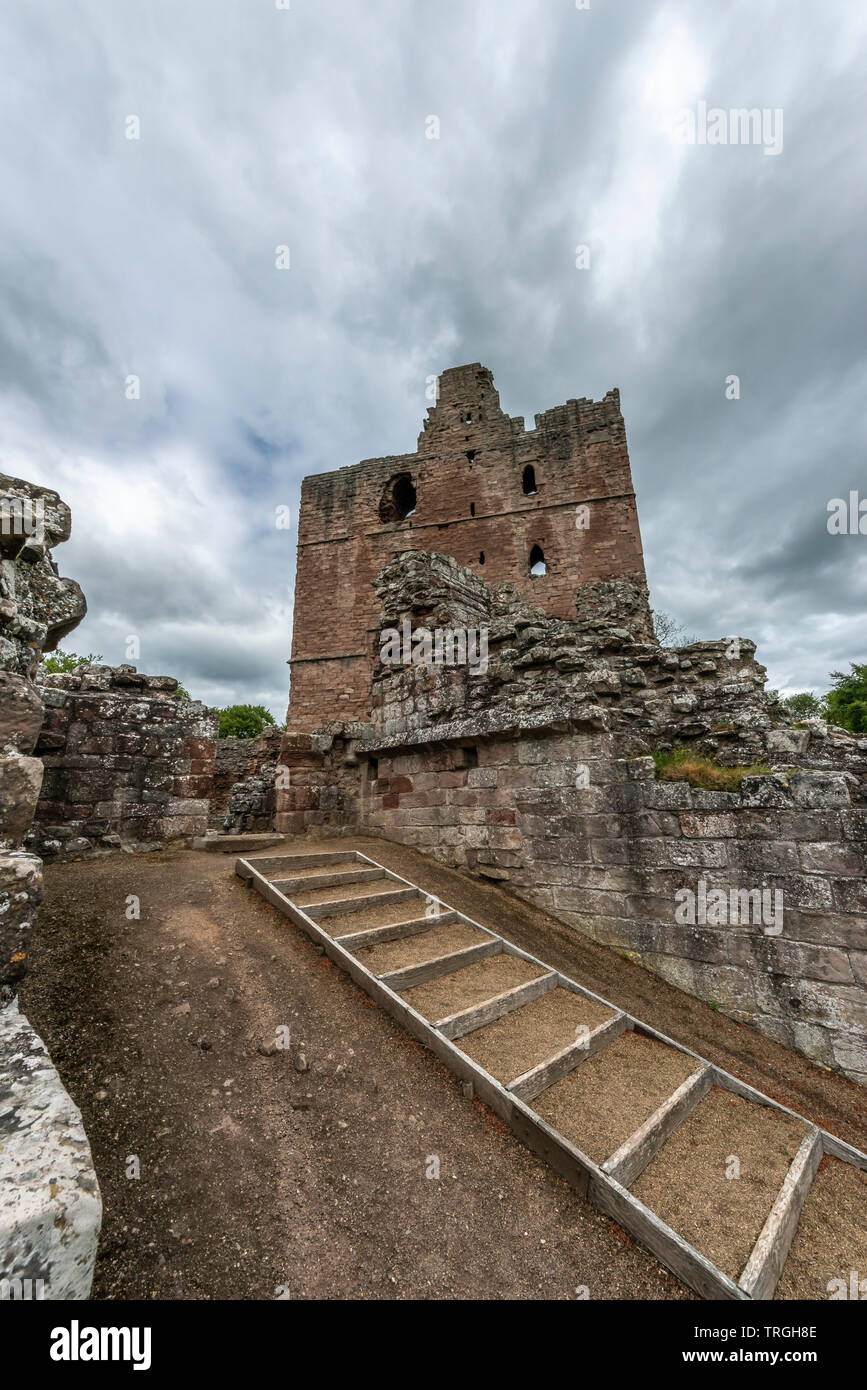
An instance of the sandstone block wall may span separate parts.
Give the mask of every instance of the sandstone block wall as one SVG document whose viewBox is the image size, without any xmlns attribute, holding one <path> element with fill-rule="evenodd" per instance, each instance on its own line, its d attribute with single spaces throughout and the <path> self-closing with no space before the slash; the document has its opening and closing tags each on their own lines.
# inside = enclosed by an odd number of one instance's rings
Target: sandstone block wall
<svg viewBox="0 0 867 1390">
<path fill-rule="evenodd" d="M 506 581 L 547 614 L 566 618 L 576 616 L 576 593 L 582 584 L 626 578 L 645 586 L 644 564 L 624 426 L 617 391 L 609 392 L 601 402 L 574 399 L 537 416 L 534 430 L 502 412 L 491 372 L 477 363 L 443 372 L 438 402 L 429 410 L 416 453 L 375 459 L 303 480 L 300 516 L 288 725 L 297 731 L 310 731 L 334 719 L 351 720 L 367 718 L 379 606 L 371 586 L 393 555 L 411 549 L 443 553 L 491 583 Z M 543 577 L 530 575 L 530 557 L 535 545 L 542 550 L 548 571 Z M 525 493 L 525 469 L 533 470 L 535 492 Z M 409 487 L 414 489 L 415 509 L 404 516 Z M 587 507 L 586 525 L 578 526 L 577 507 Z"/>
<path fill-rule="evenodd" d="M 350 737 L 297 738 L 291 755 L 292 785 L 277 827 L 289 833 L 374 833 L 418 848 L 444 861 L 499 882 L 582 932 L 629 955 L 679 987 L 825 1065 L 867 1085 L 867 806 L 853 803 L 845 774 L 803 770 L 786 780 L 774 774 L 745 778 L 740 793 L 702 791 L 682 783 L 657 782 L 652 758 L 630 755 L 628 740 L 591 730 L 576 725 L 471 737 L 396 749 Z M 759 913 L 737 921 L 678 922 L 679 894 L 688 889 L 698 899 L 716 889 L 778 894 L 782 910 L 770 933 Z"/>
<path fill-rule="evenodd" d="M 206 833 L 216 750 L 217 717 L 199 703 L 177 699 L 175 678 L 146 676 L 129 667 L 89 666 L 67 675 L 43 675 L 39 691 L 47 712 L 36 748 L 46 768 L 31 841 L 42 856 L 76 857 L 100 848 L 157 848 L 164 843 Z"/>
<path fill-rule="evenodd" d="M 683 989 L 820 1062 L 867 1084 L 867 887 L 865 876 L 867 808 L 852 805 L 844 778 L 827 784 L 822 773 L 800 772 L 787 783 L 773 776 L 746 779 L 739 794 L 706 791 L 655 780 L 652 758 L 620 758 L 612 734 L 549 733 L 541 737 L 489 738 L 467 748 L 453 745 L 379 755 L 362 818 L 367 828 L 494 879 L 593 938 L 623 951 Z M 715 889 L 778 892 L 781 911 L 769 931 L 757 912 L 744 921 L 700 921 L 700 906 L 688 922 L 678 922 L 679 894 L 688 889 L 699 902 Z M 590 772 L 590 786 L 576 785 L 586 767 Z"/>
</svg>

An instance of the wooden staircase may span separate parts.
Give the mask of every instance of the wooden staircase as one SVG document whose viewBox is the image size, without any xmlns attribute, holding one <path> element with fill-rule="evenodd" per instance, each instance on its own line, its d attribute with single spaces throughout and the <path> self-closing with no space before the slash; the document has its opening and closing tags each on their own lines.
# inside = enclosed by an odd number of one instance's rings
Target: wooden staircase
<svg viewBox="0 0 867 1390">
<path fill-rule="evenodd" d="M 317 942 L 351 978 L 471 1087 L 513 1131 L 576 1189 L 615 1220 L 703 1298 L 735 1300 L 772 1299 L 809 1194 L 823 1159 L 867 1172 L 867 1156 L 675 1042 L 364 855 L 340 851 L 238 859 L 235 872 Z M 746 1149 L 744 1183 L 737 1168 L 739 1147 Z M 867 1231 L 867 1183 L 861 1232 Z"/>
</svg>

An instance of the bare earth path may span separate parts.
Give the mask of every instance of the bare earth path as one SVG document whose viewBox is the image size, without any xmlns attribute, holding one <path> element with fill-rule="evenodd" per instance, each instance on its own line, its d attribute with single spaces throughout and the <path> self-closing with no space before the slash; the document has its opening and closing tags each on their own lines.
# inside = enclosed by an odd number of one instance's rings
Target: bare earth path
<svg viewBox="0 0 867 1390">
<path fill-rule="evenodd" d="M 45 1038 L 64 1080 L 84 1114 L 106 1207 L 94 1292 L 96 1298 L 272 1298 L 285 1287 L 292 1298 L 574 1298 L 581 1284 L 596 1298 L 688 1298 L 680 1283 L 578 1198 L 477 1103 L 465 1101 L 456 1079 L 382 1013 L 304 937 L 234 877 L 232 857 L 176 851 L 56 866 L 47 871 L 47 899 L 22 1006 Z M 264 1057 L 256 1049 L 282 1026 L 290 1028 L 292 1049 Z M 141 899 L 141 920 L 126 920 L 126 899 L 132 893 Z M 126 1177 L 129 1156 L 140 1159 L 140 1179 Z M 300 1051 L 310 1071 L 295 1070 Z"/>
<path fill-rule="evenodd" d="M 54 866 L 46 870 L 46 899 L 21 1004 L 43 1036 L 87 1126 L 104 1197 L 106 1219 L 93 1296 L 107 1298 L 307 1298 L 572 1298 L 585 1285 L 592 1299 L 687 1298 L 689 1291 L 524 1149 L 482 1105 L 464 1099 L 456 1079 L 376 1008 L 312 943 L 234 877 L 232 857 L 175 851 Z M 331 842 L 327 848 L 357 846 L 602 993 L 863 1148 L 867 1132 L 859 1089 L 812 1066 L 531 909 L 401 847 L 370 840 Z M 270 1048 L 281 1028 L 290 1030 L 290 1050 Z M 140 919 L 126 917 L 130 894 L 140 899 Z"/>
</svg>

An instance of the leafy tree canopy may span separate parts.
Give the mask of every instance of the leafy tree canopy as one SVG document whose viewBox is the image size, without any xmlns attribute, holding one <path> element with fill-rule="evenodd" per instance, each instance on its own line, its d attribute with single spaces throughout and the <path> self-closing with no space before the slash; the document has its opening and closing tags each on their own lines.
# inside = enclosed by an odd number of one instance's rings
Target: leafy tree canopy
<svg viewBox="0 0 867 1390">
<path fill-rule="evenodd" d="M 275 725 L 275 720 L 265 707 L 249 705 L 234 705 L 218 711 L 220 720 L 219 729 L 219 737 L 257 738 L 266 725 Z"/>
<path fill-rule="evenodd" d="M 825 697 L 828 721 L 855 733 L 867 733 L 867 664 L 851 664 L 850 674 L 839 672 L 831 672 L 832 688 Z"/>
</svg>

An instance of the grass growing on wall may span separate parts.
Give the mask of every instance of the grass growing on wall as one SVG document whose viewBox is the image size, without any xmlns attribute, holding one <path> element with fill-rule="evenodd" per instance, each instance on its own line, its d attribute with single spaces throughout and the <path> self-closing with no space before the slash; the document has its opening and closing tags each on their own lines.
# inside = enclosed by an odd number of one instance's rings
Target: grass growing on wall
<svg viewBox="0 0 867 1390">
<path fill-rule="evenodd" d="M 676 749 L 666 752 L 655 752 L 653 756 L 658 780 L 674 782 L 686 782 L 690 785 L 708 790 L 739 792 L 743 777 L 772 774 L 773 769 L 761 764 L 739 767 L 727 767 L 685 749 Z"/>
</svg>

